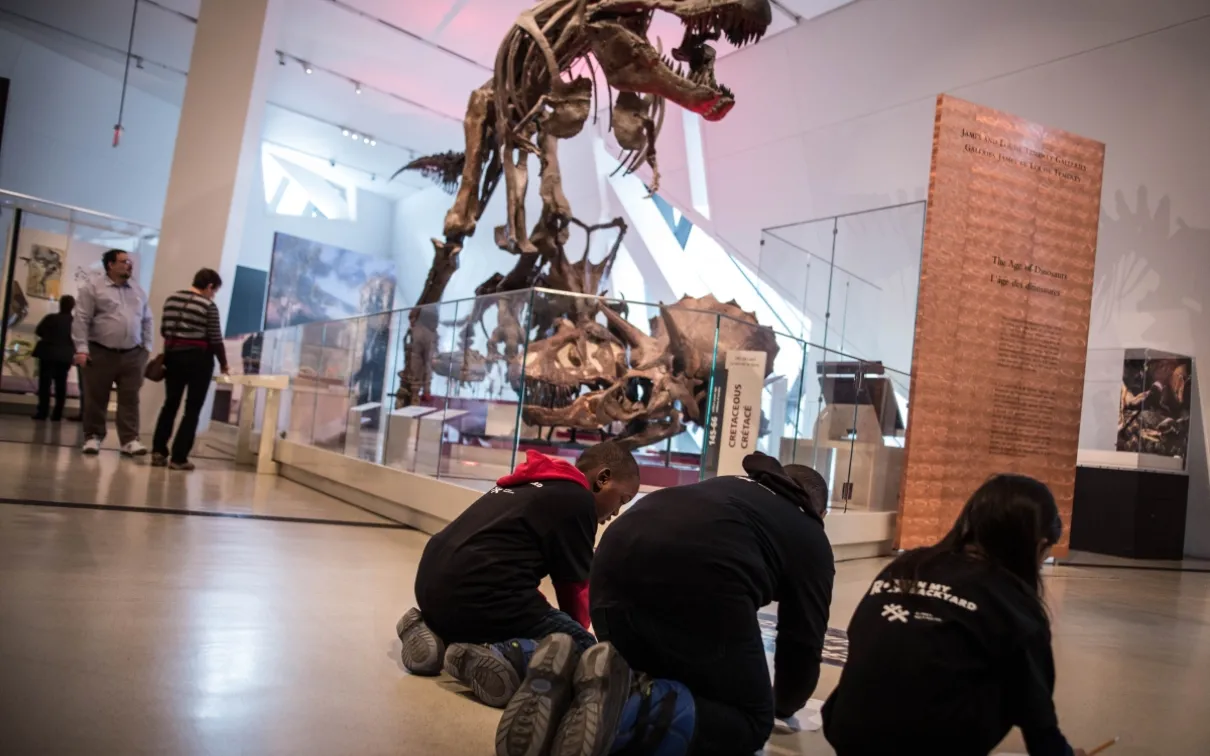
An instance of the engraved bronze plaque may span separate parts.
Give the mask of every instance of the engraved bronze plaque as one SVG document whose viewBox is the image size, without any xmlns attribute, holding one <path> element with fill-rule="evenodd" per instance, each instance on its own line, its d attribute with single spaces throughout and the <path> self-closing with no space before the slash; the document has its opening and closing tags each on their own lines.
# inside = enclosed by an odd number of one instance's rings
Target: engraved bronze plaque
<svg viewBox="0 0 1210 756">
<path fill-rule="evenodd" d="M 992 474 L 1006 472 L 1030 475 L 1047 483 L 1054 492 L 1065 526 L 1058 554 L 1066 553 L 1074 486 L 1103 171 L 1105 145 L 942 94 L 938 99 L 915 337 L 905 471 L 898 522 L 900 547 L 907 549 L 935 543 L 949 530 L 970 494 Z"/>
</svg>

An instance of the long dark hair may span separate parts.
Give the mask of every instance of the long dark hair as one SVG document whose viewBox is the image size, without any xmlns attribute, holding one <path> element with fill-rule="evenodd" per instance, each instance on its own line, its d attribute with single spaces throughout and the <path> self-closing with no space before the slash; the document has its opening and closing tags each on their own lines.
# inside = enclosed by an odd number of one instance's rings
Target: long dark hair
<svg viewBox="0 0 1210 756">
<path fill-rule="evenodd" d="M 1045 484 L 1027 476 L 1003 474 L 990 478 L 969 499 L 951 530 L 939 543 L 904 554 L 892 566 L 888 576 L 895 581 L 911 581 L 913 586 L 926 566 L 944 554 L 968 553 L 1003 569 L 1018 578 L 1040 598 L 1041 594 L 1039 547 L 1056 545 L 1062 534 L 1062 525 L 1053 495 Z"/>
</svg>

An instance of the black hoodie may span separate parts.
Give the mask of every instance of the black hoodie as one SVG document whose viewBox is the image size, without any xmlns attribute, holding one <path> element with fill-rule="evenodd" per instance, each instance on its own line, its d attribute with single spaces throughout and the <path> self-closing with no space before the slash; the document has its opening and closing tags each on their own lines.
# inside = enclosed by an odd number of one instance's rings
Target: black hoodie
<svg viewBox="0 0 1210 756">
<path fill-rule="evenodd" d="M 651 611 L 663 618 L 673 617 L 697 634 L 715 632 L 721 641 L 759 631 L 755 615 L 759 608 L 778 601 L 778 631 L 775 658 L 775 709 L 778 717 L 788 717 L 805 705 L 818 681 L 835 571 L 832 550 L 822 524 L 805 491 L 770 458 L 755 454 L 744 461 L 751 477 L 728 476 L 647 494 L 604 532 L 593 565 L 590 594 L 593 607 L 623 607 Z"/>
</svg>

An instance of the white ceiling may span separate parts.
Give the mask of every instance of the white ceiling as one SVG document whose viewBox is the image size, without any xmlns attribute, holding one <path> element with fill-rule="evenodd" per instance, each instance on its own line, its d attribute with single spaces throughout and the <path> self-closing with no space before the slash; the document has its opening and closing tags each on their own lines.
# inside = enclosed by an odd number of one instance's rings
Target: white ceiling
<svg viewBox="0 0 1210 756">
<path fill-rule="evenodd" d="M 265 138 L 269 141 L 360 169 L 351 173 L 365 189 L 400 196 L 423 184 L 401 178 L 387 188 L 383 180 L 408 159 L 410 150 L 425 153 L 460 147 L 461 121 L 468 93 L 487 79 L 500 39 L 530 0 L 289 0 L 275 46 L 289 55 L 315 64 L 315 72 L 308 76 L 294 60 L 274 71 L 265 123 Z M 0 0 L 0 25 L 118 78 L 122 77 L 134 0 Z M 202 0 L 140 0 L 132 52 L 144 60 L 142 70 L 132 70 L 131 85 L 178 104 L 183 96 L 195 25 Z M 777 0 L 770 35 L 794 26 L 797 20 L 819 16 L 853 0 Z M 658 13 L 652 36 L 660 36 L 666 50 L 679 44 L 681 29 L 676 19 Z M 373 148 L 340 136 L 340 125 L 374 136 L 380 144 Z M 359 96 L 347 78 L 366 84 Z M 723 41 L 720 56 L 731 52 Z"/>
</svg>

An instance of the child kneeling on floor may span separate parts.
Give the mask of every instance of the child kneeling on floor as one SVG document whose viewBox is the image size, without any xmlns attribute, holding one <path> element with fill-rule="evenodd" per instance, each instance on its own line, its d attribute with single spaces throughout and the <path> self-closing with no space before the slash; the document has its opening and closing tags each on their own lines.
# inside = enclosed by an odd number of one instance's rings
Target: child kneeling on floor
<svg viewBox="0 0 1210 756">
<path fill-rule="evenodd" d="M 407 612 L 397 624 L 404 667 L 414 674 L 432 676 L 443 671 L 470 688 L 483 703 L 500 708 L 506 705 L 525 676 L 529 659 L 540 640 L 555 633 L 568 634 L 581 649 L 596 643 L 589 631 L 588 582 L 598 524 L 604 524 L 638 493 L 639 469 L 630 452 L 610 441 L 585 449 L 576 464 L 530 451 L 527 460 L 429 541 L 419 563 L 414 589 L 418 607 Z M 553 581 L 560 609 L 552 608 L 538 589 L 546 575 Z"/>
</svg>

